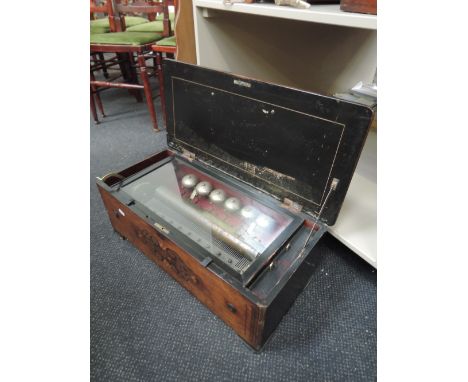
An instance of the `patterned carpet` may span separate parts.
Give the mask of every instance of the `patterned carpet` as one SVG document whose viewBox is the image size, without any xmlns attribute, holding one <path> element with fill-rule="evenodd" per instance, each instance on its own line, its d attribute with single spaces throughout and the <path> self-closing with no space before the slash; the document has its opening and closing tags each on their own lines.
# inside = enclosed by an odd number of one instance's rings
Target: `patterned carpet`
<svg viewBox="0 0 468 382">
<path fill-rule="evenodd" d="M 99 126 L 91 124 L 91 381 L 376 381 L 376 271 L 328 234 L 320 243 L 320 253 L 316 258 L 317 267 L 310 283 L 297 300 L 261 353 L 255 353 L 247 347 L 239 337 L 186 291 L 130 244 L 113 232 L 95 184 L 95 178 L 114 170 L 122 169 L 164 148 L 166 140 L 166 133 L 154 133 L 151 128 L 149 115 L 144 103 L 138 104 L 125 90 L 113 89 L 103 93 L 102 97 L 107 116 Z M 155 102 L 161 127 L 163 125 L 158 97 Z"/>
</svg>

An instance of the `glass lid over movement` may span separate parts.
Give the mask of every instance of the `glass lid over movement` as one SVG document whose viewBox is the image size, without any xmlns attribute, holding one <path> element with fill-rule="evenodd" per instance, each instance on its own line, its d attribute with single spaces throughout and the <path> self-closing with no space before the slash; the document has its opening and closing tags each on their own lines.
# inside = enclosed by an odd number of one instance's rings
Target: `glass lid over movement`
<svg viewBox="0 0 468 382">
<path fill-rule="evenodd" d="M 231 181 L 225 181 L 215 175 L 209 175 L 204 171 L 189 163 L 174 157 L 171 161 L 123 186 L 121 190 L 153 212 L 168 224 L 204 250 L 220 265 L 241 275 L 258 259 L 268 252 L 274 253 L 289 237 L 292 226 L 297 225 L 297 218 L 269 203 L 259 199 Z"/>
</svg>

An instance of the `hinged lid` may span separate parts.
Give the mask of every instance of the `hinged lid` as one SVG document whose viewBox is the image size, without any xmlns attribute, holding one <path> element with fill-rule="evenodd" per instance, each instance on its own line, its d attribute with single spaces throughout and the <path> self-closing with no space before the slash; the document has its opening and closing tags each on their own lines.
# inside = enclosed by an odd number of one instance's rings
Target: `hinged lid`
<svg viewBox="0 0 468 382">
<path fill-rule="evenodd" d="M 331 194 L 321 214 L 321 220 L 328 225 L 334 224 L 336 220 L 350 183 L 368 132 L 373 112 L 367 107 L 334 98 L 254 80 L 171 60 L 164 60 L 164 68 L 168 142 L 169 146 L 181 152 L 188 151 L 198 159 L 274 196 L 283 202 L 285 198 L 301 207 L 303 211 L 317 216 L 323 205 L 334 178 L 340 180 L 336 190 Z"/>
</svg>

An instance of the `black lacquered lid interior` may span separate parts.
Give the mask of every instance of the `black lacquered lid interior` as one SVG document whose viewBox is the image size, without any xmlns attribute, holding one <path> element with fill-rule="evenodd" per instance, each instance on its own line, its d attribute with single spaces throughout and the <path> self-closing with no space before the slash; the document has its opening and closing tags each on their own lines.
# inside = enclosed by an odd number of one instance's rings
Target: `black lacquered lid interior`
<svg viewBox="0 0 468 382">
<path fill-rule="evenodd" d="M 330 196 L 321 215 L 321 220 L 330 225 L 335 222 L 350 183 L 369 129 L 373 111 L 364 106 L 307 92 L 244 78 L 213 70 L 165 59 L 164 65 L 166 96 L 168 142 L 173 149 L 190 151 L 200 160 L 207 163 L 280 199 L 287 198 L 303 206 L 304 210 L 316 216 L 324 203 L 333 179 L 339 179 L 338 187 Z"/>
</svg>

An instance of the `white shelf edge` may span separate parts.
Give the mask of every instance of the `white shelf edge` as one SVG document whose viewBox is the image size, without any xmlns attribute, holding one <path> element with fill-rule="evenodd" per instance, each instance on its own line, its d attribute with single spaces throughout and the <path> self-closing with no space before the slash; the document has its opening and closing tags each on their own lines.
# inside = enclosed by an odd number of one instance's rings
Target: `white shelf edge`
<svg viewBox="0 0 468 382">
<path fill-rule="evenodd" d="M 377 268 L 377 180 L 376 171 L 377 133 L 374 131 L 370 131 L 359 162 L 355 172 L 336 223 L 329 228 L 329 232 L 336 238 L 374 267 Z"/>
<path fill-rule="evenodd" d="M 333 236 L 374 267 L 377 268 L 377 245 L 376 241 L 377 231 L 376 212 L 377 214 L 376 197 L 376 184 L 363 177 L 356 173 L 354 176 L 340 214 L 338 220 L 335 225 L 330 227 L 329 231 Z"/>
<path fill-rule="evenodd" d="M 279 6 L 272 4 L 256 4 L 234 3 L 231 5 L 224 5 L 222 0 L 194 0 L 194 7 L 218 10 L 263 16 L 281 18 L 300 21 L 311 22 L 357 28 L 377 30 L 377 16 L 373 15 L 344 12 L 339 9 L 339 4 L 323 5 L 313 5 L 308 9 L 299 9 L 287 6 Z"/>
</svg>

